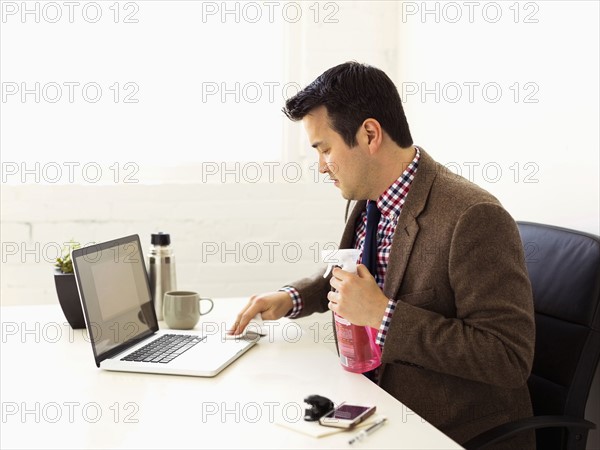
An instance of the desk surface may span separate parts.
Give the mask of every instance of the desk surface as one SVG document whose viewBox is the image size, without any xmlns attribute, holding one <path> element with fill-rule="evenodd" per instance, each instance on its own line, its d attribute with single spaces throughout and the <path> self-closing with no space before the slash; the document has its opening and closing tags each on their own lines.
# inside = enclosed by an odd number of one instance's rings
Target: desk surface
<svg viewBox="0 0 600 450">
<path fill-rule="evenodd" d="M 1 307 L 2 341 L 0 354 L 2 418 L 1 448 L 350 448 L 460 449 L 460 446 L 363 376 L 344 371 L 338 362 L 328 313 L 293 321 L 266 322 L 269 335 L 215 378 L 109 372 L 97 369 L 85 330 L 71 330 L 58 306 Z M 388 423 L 361 442 L 350 447 L 348 440 L 356 432 L 344 432 L 316 439 L 281 426 L 277 422 L 303 422 L 304 397 L 311 394 L 325 395 L 337 403 L 375 404 L 379 414 L 388 417 Z M 246 299 L 217 299 L 213 312 L 201 319 L 225 330 Z"/>
</svg>

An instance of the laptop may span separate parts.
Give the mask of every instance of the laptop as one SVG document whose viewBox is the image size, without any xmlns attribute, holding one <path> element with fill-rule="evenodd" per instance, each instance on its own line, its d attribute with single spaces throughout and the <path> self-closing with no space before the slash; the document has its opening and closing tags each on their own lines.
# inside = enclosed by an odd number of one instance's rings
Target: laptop
<svg viewBox="0 0 600 450">
<path fill-rule="evenodd" d="M 76 281 L 96 364 L 102 370 L 211 377 L 216 375 L 251 348 L 260 339 L 260 335 L 255 333 L 234 339 L 225 339 L 225 333 L 203 333 L 193 330 L 160 330 L 152 299 L 145 263 L 138 234 L 121 238 L 73 250 L 71 254 Z"/>
</svg>

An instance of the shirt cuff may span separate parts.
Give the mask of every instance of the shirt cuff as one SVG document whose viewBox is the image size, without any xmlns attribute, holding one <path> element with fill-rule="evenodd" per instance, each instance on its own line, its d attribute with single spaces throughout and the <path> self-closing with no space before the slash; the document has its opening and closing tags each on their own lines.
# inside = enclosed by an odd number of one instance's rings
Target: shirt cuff
<svg viewBox="0 0 600 450">
<path fill-rule="evenodd" d="M 278 290 L 280 291 L 287 292 L 290 296 L 292 300 L 293 304 L 292 308 L 285 316 L 285 317 L 293 319 L 297 317 L 301 313 L 303 306 L 302 300 L 300 295 L 298 291 L 294 287 L 290 286 L 285 286 Z"/>
<path fill-rule="evenodd" d="M 382 347 L 383 347 L 385 340 L 391 321 L 392 316 L 396 306 L 397 301 L 393 299 L 389 299 L 383 318 L 376 337 L 376 343 Z"/>
</svg>

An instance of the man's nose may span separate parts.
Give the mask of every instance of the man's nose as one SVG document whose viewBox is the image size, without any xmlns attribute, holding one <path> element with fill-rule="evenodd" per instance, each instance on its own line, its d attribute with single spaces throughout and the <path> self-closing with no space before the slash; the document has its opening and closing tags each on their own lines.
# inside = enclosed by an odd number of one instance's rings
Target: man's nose
<svg viewBox="0 0 600 450">
<path fill-rule="evenodd" d="M 318 165 L 319 163 L 319 172 L 323 174 L 325 174 L 329 172 L 329 167 L 322 156 L 321 154 L 319 157 Z"/>
</svg>

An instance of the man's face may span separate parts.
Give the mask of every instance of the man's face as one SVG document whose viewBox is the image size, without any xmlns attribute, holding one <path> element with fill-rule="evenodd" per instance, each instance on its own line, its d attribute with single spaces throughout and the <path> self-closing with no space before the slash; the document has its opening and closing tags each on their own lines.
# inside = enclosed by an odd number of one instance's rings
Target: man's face
<svg viewBox="0 0 600 450">
<path fill-rule="evenodd" d="M 322 106 L 313 110 L 302 119 L 310 144 L 318 151 L 319 159 L 319 172 L 328 174 L 335 184 L 341 191 L 343 198 L 351 200 L 362 200 L 368 198 L 369 186 L 370 181 L 368 175 L 369 166 L 368 162 L 368 147 L 361 146 L 360 141 L 356 147 L 348 147 L 341 136 L 330 127 L 326 107 Z"/>
</svg>

